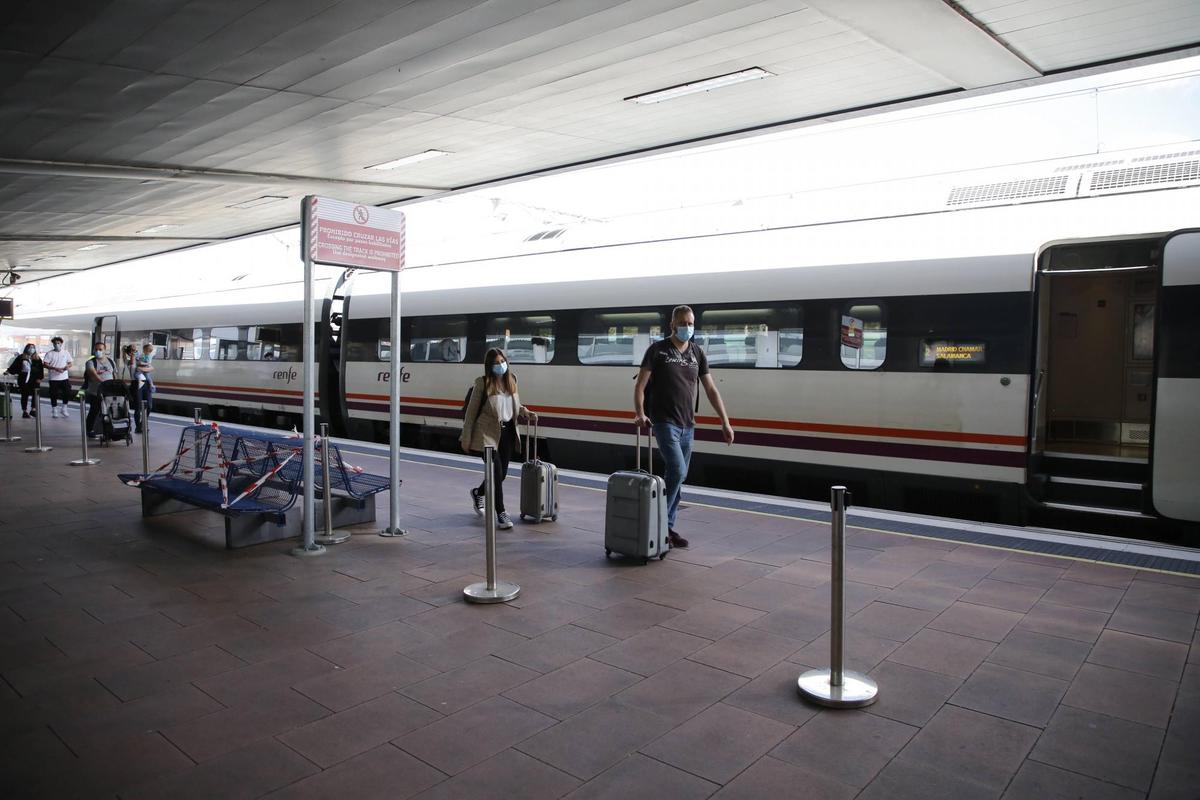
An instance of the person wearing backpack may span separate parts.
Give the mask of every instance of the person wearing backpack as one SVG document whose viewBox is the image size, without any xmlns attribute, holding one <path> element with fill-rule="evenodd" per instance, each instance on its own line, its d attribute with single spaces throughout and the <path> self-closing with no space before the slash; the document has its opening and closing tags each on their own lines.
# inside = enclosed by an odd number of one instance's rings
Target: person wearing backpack
<svg viewBox="0 0 1200 800">
<path fill-rule="evenodd" d="M 519 435 L 516 424 L 518 416 L 536 420 L 538 415 L 521 404 L 515 376 L 509 371 L 507 358 L 503 350 L 493 347 L 486 352 L 483 367 L 483 375 L 475 380 L 469 395 L 464 412 L 464 422 L 460 443 L 465 453 L 483 453 L 485 446 L 494 446 L 493 470 L 497 527 L 504 531 L 514 526 L 505 509 L 503 487 L 511 456 L 519 446 Z M 470 490 L 472 505 L 477 515 L 483 516 L 485 508 L 485 482 Z"/>
<path fill-rule="evenodd" d="M 38 409 L 33 398 L 44 377 L 44 367 L 35 345 L 31 343 L 26 345 L 22 352 L 18 354 L 9 366 L 7 372 L 15 376 L 20 395 L 20 400 L 23 418 L 37 417 Z"/>
<path fill-rule="evenodd" d="M 642 360 L 634 391 L 635 423 L 639 428 L 650 424 L 665 463 L 665 492 L 668 504 L 668 541 L 672 548 L 687 548 L 689 543 L 675 528 L 682 487 L 690 465 L 695 429 L 695 410 L 698 406 L 698 393 L 701 386 L 720 419 L 723 439 L 729 446 L 733 444 L 735 435 L 718 389 L 709 371 L 706 354 L 692 339 L 695 328 L 695 314 L 688 305 L 673 308 L 670 325 L 673 335 L 649 346 Z M 651 396 L 647 403 L 647 387 Z"/>
</svg>

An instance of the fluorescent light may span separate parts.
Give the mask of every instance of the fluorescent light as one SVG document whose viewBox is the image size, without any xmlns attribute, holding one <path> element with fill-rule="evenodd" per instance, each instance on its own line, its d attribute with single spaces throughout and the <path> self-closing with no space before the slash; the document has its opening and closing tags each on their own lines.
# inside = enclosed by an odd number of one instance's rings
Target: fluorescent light
<svg viewBox="0 0 1200 800">
<path fill-rule="evenodd" d="M 758 67 L 753 68 L 662 89 L 625 98 L 625 100 L 643 104 L 658 103 L 694 93 L 705 92 L 715 89 L 735 84 L 775 76 L 770 72 Z"/>
<path fill-rule="evenodd" d="M 287 199 L 285 196 L 279 196 L 268 195 L 225 206 L 229 208 L 247 209 Z"/>
<path fill-rule="evenodd" d="M 443 151 L 435 149 L 431 149 L 422 152 L 397 159 L 365 167 L 365 169 L 384 170 L 391 170 L 405 165 L 412 164 L 451 154 L 447 151 Z"/>
<path fill-rule="evenodd" d="M 95 250 L 109 246 L 108 244 L 98 243 L 90 244 L 76 249 L 79 251 L 90 251 Z"/>
<path fill-rule="evenodd" d="M 142 230 L 136 231 L 137 234 L 151 234 L 178 227 L 177 225 L 171 224 L 157 224 Z"/>
</svg>

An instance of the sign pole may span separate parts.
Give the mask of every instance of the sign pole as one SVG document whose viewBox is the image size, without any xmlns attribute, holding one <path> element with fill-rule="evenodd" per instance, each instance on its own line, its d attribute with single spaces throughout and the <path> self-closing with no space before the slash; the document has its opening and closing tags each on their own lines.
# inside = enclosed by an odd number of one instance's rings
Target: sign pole
<svg viewBox="0 0 1200 800">
<path fill-rule="evenodd" d="M 305 243 L 303 258 L 304 262 L 304 292 L 302 366 L 303 398 L 303 440 L 302 463 L 303 496 L 302 515 L 302 544 L 291 552 L 294 556 L 309 556 L 324 554 L 325 548 L 315 542 L 315 488 L 314 481 L 315 373 L 314 369 L 315 349 L 315 326 L 313 310 L 313 252 L 309 244 L 308 227 L 311 223 L 310 215 L 317 199 L 309 195 L 302 203 L 302 224 L 306 230 L 301 240 Z"/>
<path fill-rule="evenodd" d="M 391 306 L 390 399 L 390 414 L 389 429 L 390 437 L 389 468 L 391 485 L 389 495 L 389 524 L 379 535 L 388 537 L 405 535 L 406 531 L 400 527 L 400 482 L 401 412 L 401 308 L 400 275 L 399 271 L 393 271 L 391 277 Z"/>
</svg>

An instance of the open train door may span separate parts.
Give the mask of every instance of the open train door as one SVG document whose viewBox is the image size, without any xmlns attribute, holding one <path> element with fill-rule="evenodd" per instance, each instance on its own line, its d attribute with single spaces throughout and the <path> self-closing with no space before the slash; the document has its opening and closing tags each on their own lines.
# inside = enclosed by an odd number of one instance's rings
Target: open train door
<svg viewBox="0 0 1200 800">
<path fill-rule="evenodd" d="M 1166 238 L 1162 251 L 1162 280 L 1158 316 L 1156 382 L 1151 459 L 1151 499 L 1154 510 L 1166 518 L 1200 522 L 1200 396 L 1200 230 L 1177 231 Z"/>
<path fill-rule="evenodd" d="M 115 360 L 119 357 L 118 348 L 120 343 L 119 336 L 118 318 L 114 315 L 96 317 L 94 321 L 93 339 L 92 344 L 89 348 L 89 354 L 94 348 L 94 343 L 103 342 L 106 346 L 108 355 Z"/>
</svg>

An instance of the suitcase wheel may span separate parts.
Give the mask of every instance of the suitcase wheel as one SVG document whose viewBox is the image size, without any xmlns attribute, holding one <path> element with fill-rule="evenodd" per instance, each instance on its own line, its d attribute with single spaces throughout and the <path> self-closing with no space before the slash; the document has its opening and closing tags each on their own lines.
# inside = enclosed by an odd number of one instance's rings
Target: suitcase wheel
<svg viewBox="0 0 1200 800">
<path fill-rule="evenodd" d="M 526 518 L 524 514 L 523 513 L 519 515 L 519 520 L 523 522 L 524 522 Z"/>
<path fill-rule="evenodd" d="M 551 521 L 556 522 L 558 518 L 558 516 L 556 513 L 554 516 L 550 517 L 550 519 Z"/>
<path fill-rule="evenodd" d="M 642 561 L 643 565 L 647 565 L 649 561 L 649 557 L 643 557 Z"/>
<path fill-rule="evenodd" d="M 668 552 L 664 551 L 660 553 L 658 557 L 660 561 L 664 559 Z"/>
<path fill-rule="evenodd" d="M 605 549 L 605 553 L 606 559 L 610 557 L 611 555 L 611 551 L 610 549 L 606 547 Z"/>
</svg>

